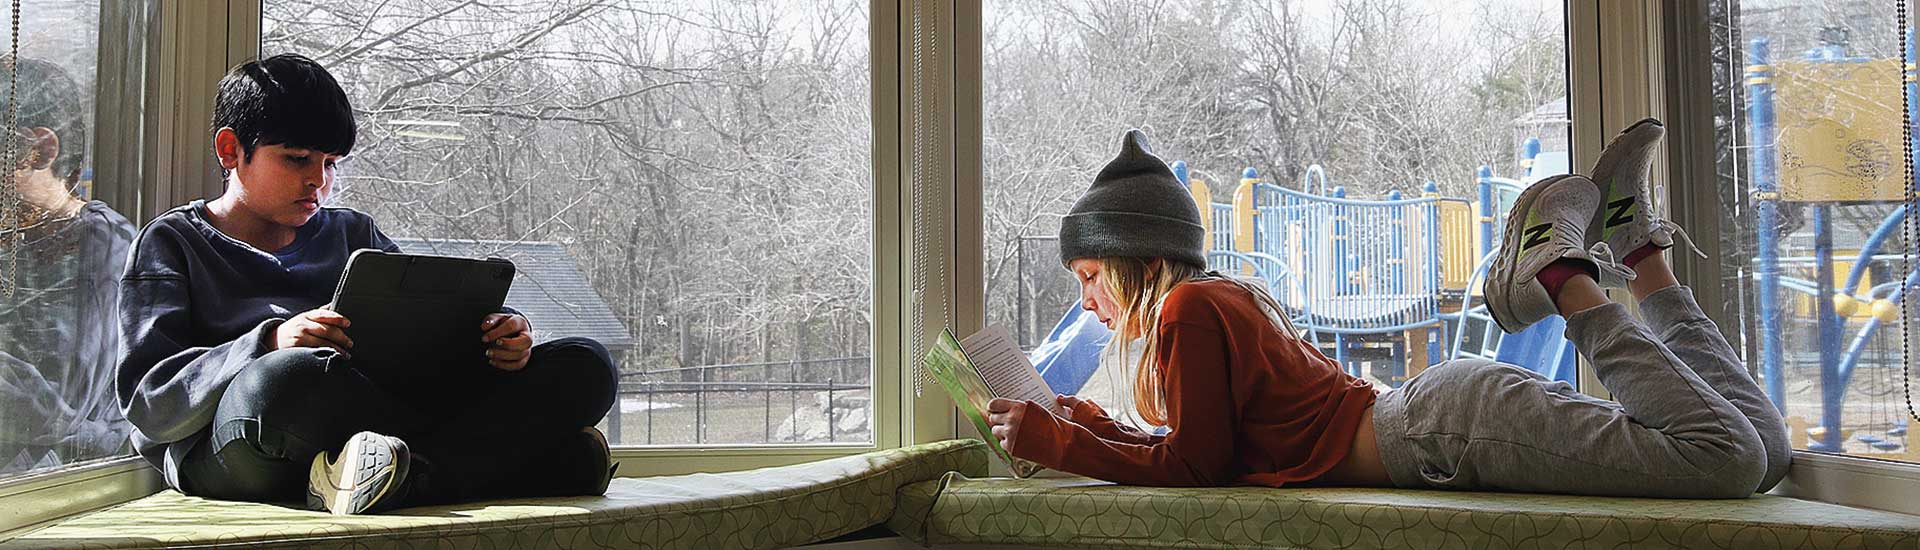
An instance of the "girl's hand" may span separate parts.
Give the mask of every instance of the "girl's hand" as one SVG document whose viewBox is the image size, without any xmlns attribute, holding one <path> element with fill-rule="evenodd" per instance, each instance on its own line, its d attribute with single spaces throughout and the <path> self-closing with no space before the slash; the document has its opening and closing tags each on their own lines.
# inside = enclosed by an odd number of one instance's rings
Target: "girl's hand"
<svg viewBox="0 0 1920 550">
<path fill-rule="evenodd" d="M 1056 401 L 1064 411 L 1066 417 L 1074 422 L 1085 423 L 1100 417 L 1107 416 L 1107 412 L 1091 400 L 1069 395 L 1056 395 Z M 1082 413 L 1081 405 L 1085 405 L 1086 410 Z"/>
<path fill-rule="evenodd" d="M 999 444 L 1010 454 L 1014 453 L 1013 445 L 1017 438 L 1017 431 L 1026 412 L 1026 402 L 1002 398 L 995 398 L 989 403 L 986 418 L 994 437 L 999 440 Z"/>
<path fill-rule="evenodd" d="M 351 339 L 345 335 L 343 330 L 350 324 L 347 318 L 331 310 L 329 306 L 323 306 L 301 313 L 282 323 L 275 331 L 272 341 L 273 350 L 301 347 L 330 348 L 347 355 L 353 344 Z"/>
<path fill-rule="evenodd" d="M 482 341 L 490 344 L 486 354 L 490 364 L 495 368 L 508 371 L 516 371 L 525 367 L 528 361 L 532 344 L 530 325 L 523 316 L 515 314 L 495 313 L 486 317 L 481 326 Z"/>
</svg>

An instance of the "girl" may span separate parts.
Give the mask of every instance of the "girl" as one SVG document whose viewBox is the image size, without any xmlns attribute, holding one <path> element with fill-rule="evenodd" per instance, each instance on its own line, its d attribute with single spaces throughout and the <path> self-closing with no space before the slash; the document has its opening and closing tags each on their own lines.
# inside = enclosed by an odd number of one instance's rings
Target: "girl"
<svg viewBox="0 0 1920 550">
<path fill-rule="evenodd" d="M 1652 151 L 1665 129 L 1651 118 L 1627 129 L 1609 145 L 1591 178 L 1572 174 L 1539 182 L 1523 192 L 1514 208 L 1485 289 L 1489 312 L 1510 333 L 1556 313 L 1568 318 L 1567 334 L 1619 402 L 1597 399 L 1518 367 L 1481 360 L 1448 361 L 1413 378 L 1400 389 L 1380 394 L 1297 337 L 1279 304 L 1262 286 L 1205 272 L 1199 212 L 1165 164 L 1147 150 L 1143 133 L 1128 132 L 1120 156 L 1104 168 L 1061 223 L 1061 258 L 1082 285 L 1083 306 L 1116 331 L 1115 342 L 1143 341 L 1133 396 L 1140 416 L 1171 431 L 1153 436 L 1117 423 L 1091 401 L 1059 395 L 1071 417 L 1057 417 L 1035 403 L 996 399 L 988 408 L 994 435 L 1011 454 L 1052 468 L 1122 483 L 1166 486 L 1322 484 L 1689 498 L 1736 498 L 1768 490 L 1783 477 L 1790 459 L 1784 424 L 1717 329 L 1677 282 L 1661 254 L 1680 232 L 1671 222 L 1654 219 L 1643 189 Z M 1605 296 L 1602 287 L 1625 287 L 1640 301 L 1645 324 Z M 1629 251 L 1621 262 L 1613 261 L 1613 250 Z"/>
</svg>

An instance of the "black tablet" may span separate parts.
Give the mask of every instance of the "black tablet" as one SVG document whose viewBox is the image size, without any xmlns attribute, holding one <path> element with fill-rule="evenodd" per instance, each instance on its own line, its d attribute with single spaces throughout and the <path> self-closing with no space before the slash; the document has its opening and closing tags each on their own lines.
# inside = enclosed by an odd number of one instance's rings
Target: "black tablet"
<svg viewBox="0 0 1920 550">
<path fill-rule="evenodd" d="M 486 315 L 501 311 L 516 271 L 511 261 L 498 258 L 479 259 L 383 252 L 372 248 L 353 252 L 332 301 L 333 309 L 348 319 L 350 326 L 345 332 L 354 343 L 350 351 L 353 366 L 377 381 L 400 382 L 443 379 L 448 374 L 487 366 L 480 327 Z"/>
</svg>

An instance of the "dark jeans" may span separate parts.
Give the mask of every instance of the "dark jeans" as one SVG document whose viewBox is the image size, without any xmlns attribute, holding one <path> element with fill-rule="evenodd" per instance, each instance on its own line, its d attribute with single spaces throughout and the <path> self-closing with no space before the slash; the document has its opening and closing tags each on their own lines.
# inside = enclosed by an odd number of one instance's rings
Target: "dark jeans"
<svg viewBox="0 0 1920 550">
<path fill-rule="evenodd" d="M 328 348 L 281 349 L 255 360 L 234 379 L 215 410 L 210 437 L 189 453 L 179 468 L 181 491 L 195 496 L 262 502 L 300 501 L 304 498 L 310 464 L 317 453 L 338 450 L 355 432 L 372 431 L 404 439 L 414 455 L 406 504 L 416 505 L 488 498 L 547 495 L 600 473 L 579 471 L 592 461 L 580 430 L 601 421 L 615 401 L 618 374 L 609 353 L 597 341 L 570 337 L 536 345 L 525 369 L 503 372 L 482 361 L 473 366 L 473 377 L 410 387 L 381 387 L 352 366 L 352 360 Z"/>
</svg>

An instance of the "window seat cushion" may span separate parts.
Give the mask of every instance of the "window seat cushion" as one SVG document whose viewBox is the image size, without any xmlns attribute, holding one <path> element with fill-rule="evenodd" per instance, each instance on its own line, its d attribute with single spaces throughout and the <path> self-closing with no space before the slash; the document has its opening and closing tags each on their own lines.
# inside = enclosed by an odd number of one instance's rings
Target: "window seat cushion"
<svg viewBox="0 0 1920 550">
<path fill-rule="evenodd" d="M 984 442 L 958 439 L 789 466 L 730 473 L 615 479 L 605 497 L 506 500 L 406 509 L 372 516 L 338 516 L 272 505 L 200 499 L 169 491 L 69 519 L 0 544 L 0 549 L 213 547 L 382 549 L 389 548 L 503 549 L 508 548 L 645 548 L 668 549 L 779 548 L 825 540 L 881 523 L 894 513 L 899 487 L 916 481 L 935 480 L 951 470 L 984 476 L 987 462 Z"/>
<path fill-rule="evenodd" d="M 1920 547 L 1920 517 L 1765 495 L 1739 500 L 1675 500 L 1355 488 L 1154 488 L 1115 485 L 1085 478 L 976 479 L 952 473 L 940 480 L 910 484 L 901 490 L 901 511 L 887 522 L 890 529 L 923 544 L 978 544 L 1049 548 L 1287 548 L 1291 549 L 1460 548 L 1916 549 Z"/>
</svg>

